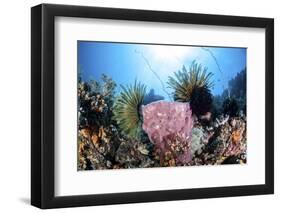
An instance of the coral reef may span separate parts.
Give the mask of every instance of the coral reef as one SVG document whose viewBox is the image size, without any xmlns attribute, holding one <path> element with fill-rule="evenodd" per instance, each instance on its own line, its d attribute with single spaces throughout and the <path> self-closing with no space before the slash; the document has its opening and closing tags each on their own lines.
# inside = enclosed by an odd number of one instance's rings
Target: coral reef
<svg viewBox="0 0 281 213">
<path fill-rule="evenodd" d="M 78 143 L 78 170 L 91 170 L 112 168 L 112 159 L 114 158 L 115 152 L 121 141 L 121 139 L 115 127 L 111 122 L 114 91 L 116 85 L 113 80 L 105 75 L 102 75 L 102 82 L 99 83 L 95 81 L 87 82 L 83 82 L 81 78 L 79 78 L 78 87 Z"/>
<path fill-rule="evenodd" d="M 86 129 L 83 129 L 78 132 L 78 152 L 79 156 L 78 161 L 78 170 L 114 169 L 129 168 L 141 168 L 152 167 L 158 162 L 151 158 L 152 148 L 150 144 L 146 144 L 136 140 L 129 141 L 121 137 L 118 133 L 117 129 L 112 125 L 106 128 L 101 127 L 97 132 Z"/>
<path fill-rule="evenodd" d="M 116 151 L 122 142 L 123 140 L 118 134 L 116 129 L 113 125 L 109 125 L 111 126 L 105 128 L 101 127 L 95 130 L 91 129 L 81 129 L 78 133 L 78 150 L 80 158 L 78 160 L 78 168 L 85 170 L 113 168 L 115 161 L 115 157 Z"/>
<path fill-rule="evenodd" d="M 209 128 L 203 129 L 201 126 L 203 133 L 198 134 L 203 141 L 205 136 L 205 140 L 200 147 L 200 152 L 194 153 L 193 158 L 189 165 L 207 165 L 228 164 L 239 163 L 241 164 L 246 163 L 246 120 L 242 117 L 232 117 L 230 120 L 228 116 L 222 117 L 213 123 L 213 128 Z M 192 144 L 197 141 L 198 144 L 199 137 L 196 137 L 195 140 L 192 140 Z M 197 124 L 199 126 L 201 125 Z"/>
<path fill-rule="evenodd" d="M 173 91 L 174 101 L 163 101 L 164 97 L 155 94 L 153 88 L 146 94 L 146 86 L 136 80 L 133 84 L 126 86 L 120 85 L 121 90 L 115 95 L 117 85 L 109 76 L 101 75 L 101 81 L 83 81 L 79 76 L 78 83 L 78 115 L 77 166 L 78 170 L 120 169 L 125 168 L 142 168 L 176 166 L 211 165 L 232 164 L 247 164 L 246 97 L 244 87 L 239 91 L 239 85 L 246 83 L 244 70 L 229 82 L 229 88 L 220 96 L 213 97 L 210 89 L 212 85 L 211 79 L 212 74 L 207 72 L 207 68 L 203 68 L 194 61 L 187 72 L 185 67 L 176 73 L 174 77 L 169 77 L 168 84 Z"/>
<path fill-rule="evenodd" d="M 81 81 L 78 82 L 78 116 L 79 130 L 86 127 L 101 126 L 105 126 L 111 124 L 112 108 L 113 104 L 114 90 L 116 86 L 115 82 L 110 78 L 103 74 L 102 79 L 102 83 L 100 83 L 93 81 L 89 83 Z"/>
<path fill-rule="evenodd" d="M 156 152 L 159 156 L 161 165 L 165 164 L 165 161 L 169 161 L 174 160 L 176 164 L 186 164 L 191 160 L 190 147 L 191 132 L 193 123 L 192 116 L 192 112 L 190 108 L 188 103 L 157 101 L 142 107 L 143 120 L 143 124 L 142 126 L 145 132 L 148 134 L 150 141 L 154 143 Z"/>
<path fill-rule="evenodd" d="M 151 167 L 158 162 L 151 158 L 153 146 L 148 140 L 145 140 L 145 136 L 141 133 L 142 141 L 130 138 L 121 134 L 116 123 L 114 123 L 113 115 L 114 89 L 116 85 L 111 79 L 104 75 L 102 77 L 103 85 L 94 81 L 87 83 L 80 80 L 78 86 L 78 100 L 79 106 L 78 117 L 79 121 L 78 128 L 78 158 L 77 162 L 78 170 L 118 169 L 123 168 L 138 168 Z M 123 98 L 131 98 L 140 103 L 136 105 L 137 106 L 142 103 L 145 89 L 142 85 L 135 83 L 135 85 L 124 90 Z M 139 99 L 137 95 L 142 95 Z"/>
<path fill-rule="evenodd" d="M 117 163 L 119 164 L 114 167 L 117 168 L 147 168 L 155 166 L 155 162 L 151 157 L 150 159 L 151 151 L 148 146 L 144 144 L 139 141 L 130 141 L 130 143 L 126 142 L 128 141 L 123 141 L 120 145 L 116 153 L 115 159 Z"/>
</svg>

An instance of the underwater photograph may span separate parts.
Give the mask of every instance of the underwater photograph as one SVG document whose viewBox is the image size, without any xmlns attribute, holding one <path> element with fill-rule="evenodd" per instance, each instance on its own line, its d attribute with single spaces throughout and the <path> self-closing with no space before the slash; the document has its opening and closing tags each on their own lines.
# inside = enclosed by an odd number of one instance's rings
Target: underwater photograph
<svg viewBox="0 0 281 213">
<path fill-rule="evenodd" d="M 239 164 L 247 164 L 247 118 L 246 101 L 247 49 L 238 47 L 224 47 L 160 44 L 152 44 L 88 41 L 77 41 L 77 74 L 78 78 L 77 89 L 77 167 L 77 171 L 92 170 L 143 168 Z"/>
</svg>

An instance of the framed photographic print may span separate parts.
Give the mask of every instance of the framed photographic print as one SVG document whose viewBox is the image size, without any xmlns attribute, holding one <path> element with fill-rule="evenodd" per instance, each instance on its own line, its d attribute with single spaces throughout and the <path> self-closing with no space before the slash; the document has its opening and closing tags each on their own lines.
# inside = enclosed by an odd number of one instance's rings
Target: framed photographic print
<svg viewBox="0 0 281 213">
<path fill-rule="evenodd" d="M 261 18 L 154 11 L 43 4 L 31 8 L 31 59 L 32 119 L 31 162 L 31 204 L 41 208 L 51 208 L 145 202 L 269 194 L 274 193 L 274 20 L 269 18 Z"/>
</svg>

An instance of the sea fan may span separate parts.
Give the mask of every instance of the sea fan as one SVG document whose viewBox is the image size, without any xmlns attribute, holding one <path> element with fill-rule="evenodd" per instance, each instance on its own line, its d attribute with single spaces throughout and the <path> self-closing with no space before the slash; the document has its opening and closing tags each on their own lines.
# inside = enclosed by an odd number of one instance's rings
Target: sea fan
<svg viewBox="0 0 281 213">
<path fill-rule="evenodd" d="M 139 139 L 141 135 L 142 127 L 141 129 L 142 121 L 140 112 L 140 108 L 143 103 L 146 92 L 146 86 L 136 81 L 135 81 L 134 85 L 125 86 L 121 85 L 122 90 L 117 98 L 113 108 L 113 112 L 114 114 L 113 118 L 117 123 L 122 132 L 129 138 L 134 139 Z"/>
<path fill-rule="evenodd" d="M 210 88 L 214 85 L 211 81 L 211 76 L 212 78 L 213 74 L 209 72 L 207 74 L 207 68 L 205 67 L 203 68 L 201 64 L 197 64 L 194 60 L 189 67 L 189 71 L 188 72 L 184 65 L 183 69 L 178 71 L 174 73 L 176 77 L 173 77 L 169 76 L 168 81 L 169 88 L 173 89 L 174 100 L 177 101 L 182 102 L 186 102 L 190 100 L 192 92 L 193 92 L 194 88 L 203 87 Z"/>
</svg>

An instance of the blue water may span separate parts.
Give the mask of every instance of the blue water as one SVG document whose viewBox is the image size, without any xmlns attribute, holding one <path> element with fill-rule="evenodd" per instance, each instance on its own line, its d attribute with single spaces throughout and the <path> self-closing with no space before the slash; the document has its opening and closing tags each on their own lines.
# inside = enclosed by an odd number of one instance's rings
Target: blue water
<svg viewBox="0 0 281 213">
<path fill-rule="evenodd" d="M 212 72 L 214 75 L 212 79 L 214 86 L 212 90 L 213 95 L 217 95 L 221 94 L 228 84 L 229 80 L 236 76 L 236 74 L 246 67 L 246 48 L 217 47 L 179 46 L 138 44 L 101 42 L 85 41 L 78 41 L 78 66 L 81 72 L 81 76 L 84 81 L 92 80 L 93 79 L 99 81 L 102 73 L 111 77 L 118 84 L 117 91 L 120 90 L 120 84 L 132 84 L 136 79 L 146 85 L 148 90 L 154 89 L 155 94 L 163 96 L 167 101 L 169 98 L 168 93 L 172 92 L 167 87 L 166 83 L 169 76 L 173 76 L 173 72 L 180 70 L 184 65 L 187 69 L 194 59 L 203 66 L 208 68 L 208 72 Z"/>
</svg>

